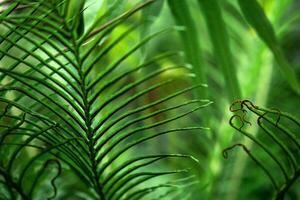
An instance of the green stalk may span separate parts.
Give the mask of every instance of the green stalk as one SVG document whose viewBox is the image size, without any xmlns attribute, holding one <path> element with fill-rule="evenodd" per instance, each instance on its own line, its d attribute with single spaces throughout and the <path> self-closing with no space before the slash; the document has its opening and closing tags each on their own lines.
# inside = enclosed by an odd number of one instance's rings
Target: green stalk
<svg viewBox="0 0 300 200">
<path fill-rule="evenodd" d="M 197 0 L 202 10 L 206 22 L 210 37 L 213 47 L 214 55 L 216 59 L 218 64 L 221 68 L 225 81 L 226 89 L 228 92 L 228 97 L 229 103 L 237 99 L 241 98 L 241 94 L 239 84 L 237 79 L 235 65 L 233 60 L 233 56 L 230 47 L 229 36 L 226 27 L 226 25 L 223 19 L 222 12 L 219 2 L 219 0 Z"/>
<path fill-rule="evenodd" d="M 223 111 L 223 118 L 220 123 L 217 130 L 217 141 L 212 152 L 211 152 L 209 164 L 211 170 L 208 175 L 208 180 L 211 181 L 205 192 L 208 196 L 212 196 L 212 192 L 214 188 L 216 181 L 216 177 L 219 177 L 222 169 L 222 160 L 220 152 L 223 146 L 226 146 L 232 138 L 232 131 L 228 125 L 228 110 L 226 102 L 231 102 L 237 99 L 241 99 L 241 93 L 236 70 L 230 46 L 229 37 L 227 30 L 226 25 L 223 19 L 223 16 L 219 1 L 217 0 L 198 0 L 198 3 L 202 10 L 206 23 L 212 45 L 214 56 L 221 71 L 225 81 L 225 88 L 227 95 L 227 101 L 223 103 L 226 110 Z"/>
<path fill-rule="evenodd" d="M 197 78 L 193 79 L 196 85 L 200 84 L 207 83 L 205 74 L 203 56 L 202 49 L 199 42 L 198 38 L 198 34 L 192 16 L 188 7 L 188 2 L 181 0 L 168 0 L 169 6 L 174 18 L 177 25 L 185 27 L 185 31 L 179 31 L 182 42 L 185 54 L 186 61 L 190 63 L 193 67 L 192 70 L 195 74 Z M 199 88 L 197 92 L 197 97 L 202 98 L 207 98 L 207 93 L 205 88 Z"/>
</svg>

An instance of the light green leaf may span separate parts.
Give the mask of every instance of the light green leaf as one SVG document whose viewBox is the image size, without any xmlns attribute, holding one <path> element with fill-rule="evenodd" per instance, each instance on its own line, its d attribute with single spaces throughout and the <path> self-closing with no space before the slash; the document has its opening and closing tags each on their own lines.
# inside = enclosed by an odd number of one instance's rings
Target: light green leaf
<svg viewBox="0 0 300 200">
<path fill-rule="evenodd" d="M 76 30 L 76 32 L 77 36 L 81 36 L 83 34 L 84 30 L 83 10 L 84 8 L 85 0 L 69 0 L 68 3 L 68 8 L 66 18 L 67 21 L 70 26 L 71 29 Z"/>
<path fill-rule="evenodd" d="M 189 63 L 193 66 L 192 71 L 196 74 L 195 83 L 197 84 L 206 83 L 206 77 L 204 71 L 204 65 L 202 49 L 198 39 L 198 35 L 195 24 L 189 9 L 186 1 L 176 0 L 168 0 L 168 4 L 175 19 L 177 25 L 185 27 L 185 30 L 179 32 L 182 42 L 184 46 L 184 49 L 186 60 Z M 199 88 L 197 92 L 198 97 L 205 97 L 207 96 L 205 88 Z"/>
<path fill-rule="evenodd" d="M 277 40 L 276 35 L 271 23 L 267 17 L 263 9 L 256 0 L 238 0 L 239 5 L 243 14 L 245 18 L 248 22 L 255 30 L 259 36 L 271 50 L 277 63 L 279 67 L 279 71 L 280 71 L 282 75 L 292 88 L 300 95 L 300 84 L 292 67 L 287 60 L 284 55 Z"/>
<path fill-rule="evenodd" d="M 222 11 L 220 5 L 219 0 L 197 0 L 202 9 L 203 14 L 205 18 L 207 26 L 210 36 L 211 42 L 213 46 L 214 54 L 219 66 L 222 70 L 226 85 L 226 89 L 228 92 L 228 98 L 230 102 L 241 97 L 239 85 L 236 74 L 236 65 L 234 62 L 232 53 L 230 47 L 230 39 L 227 30 L 226 25 L 223 19 Z"/>
</svg>

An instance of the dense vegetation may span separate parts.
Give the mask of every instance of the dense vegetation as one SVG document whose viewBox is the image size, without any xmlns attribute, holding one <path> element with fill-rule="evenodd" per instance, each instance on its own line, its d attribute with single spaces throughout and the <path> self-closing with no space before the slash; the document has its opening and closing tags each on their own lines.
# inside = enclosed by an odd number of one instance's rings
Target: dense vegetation
<svg viewBox="0 0 300 200">
<path fill-rule="evenodd" d="M 1 0 L 0 5 L 0 199 L 71 199 L 131 200 L 150 199 L 219 199 L 224 200 L 247 199 L 299 199 L 300 154 L 299 119 L 300 86 L 298 77 L 300 70 L 299 40 L 300 30 L 300 3 L 296 0 L 107 0 Z"/>
</svg>

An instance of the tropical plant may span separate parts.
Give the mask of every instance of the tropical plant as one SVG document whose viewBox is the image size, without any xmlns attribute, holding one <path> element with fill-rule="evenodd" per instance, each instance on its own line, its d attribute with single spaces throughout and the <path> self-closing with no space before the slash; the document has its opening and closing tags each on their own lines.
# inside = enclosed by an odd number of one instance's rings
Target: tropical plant
<svg viewBox="0 0 300 200">
<path fill-rule="evenodd" d="M 168 84 L 174 84 L 175 80 L 152 81 L 157 77 L 170 71 L 189 70 L 183 65 L 174 65 L 155 69 L 156 63 L 175 55 L 176 53 L 165 53 L 152 58 L 137 66 L 132 65 L 127 59 L 156 35 L 172 30 L 172 27 L 146 37 L 111 60 L 105 62 L 111 50 L 117 47 L 137 26 L 133 25 L 113 39 L 113 32 L 131 19 L 130 17 L 153 1 L 147 1 L 103 23 L 102 20 L 115 9 L 113 5 L 89 27 L 85 29 L 83 17 L 84 1 L 29 1 L 20 0 L 9 3 L 1 15 L 1 120 L 1 172 L 3 190 L 2 198 L 43 199 L 54 199 L 57 195 L 57 184 L 81 180 L 80 188 L 73 194 L 70 188 L 62 191 L 57 198 L 77 198 L 81 191 L 84 198 L 107 199 L 138 199 L 160 188 L 169 188 L 173 190 L 184 182 L 171 182 L 153 186 L 139 187 L 143 182 L 166 175 L 186 174 L 188 170 L 154 170 L 147 167 L 167 158 L 193 158 L 187 155 L 142 153 L 137 156 L 129 152 L 134 148 L 140 148 L 138 145 L 158 136 L 175 132 L 184 132 L 205 129 L 201 127 L 185 127 L 161 128 L 169 123 L 210 104 L 208 100 L 192 100 L 174 105 L 169 101 L 174 97 L 186 94 L 201 85 L 178 89 L 170 93 L 153 98 L 147 103 L 139 104 L 138 100 L 153 92 L 163 91 Z M 60 183 L 56 183 L 59 176 L 71 176 L 71 174 L 77 175 L 67 182 L 64 177 Z M 175 110 L 177 114 L 165 117 L 162 115 Z M 151 73 L 144 73 L 144 68 L 151 68 Z M 169 106 L 157 107 L 167 102 Z M 153 118 L 152 122 L 140 123 Z M 145 111 L 157 108 L 151 112 Z M 71 187 L 71 183 L 65 185 Z M 129 80 L 135 77 L 134 81 Z"/>
<path fill-rule="evenodd" d="M 223 155 L 227 160 L 228 156 L 227 151 L 237 146 L 241 146 L 243 149 L 249 156 L 266 174 L 270 180 L 275 191 L 274 195 L 274 199 L 283 199 L 286 193 L 289 189 L 300 176 L 299 151 L 300 145 L 296 133 L 300 126 L 300 121 L 287 113 L 283 113 L 279 110 L 275 109 L 266 109 L 258 107 L 248 100 L 234 102 L 231 107 L 231 112 L 240 112 L 240 114 L 233 115 L 230 120 L 230 125 L 254 143 L 256 146 L 252 147 L 253 151 L 259 149 L 257 155 L 252 152 L 243 144 L 235 144 L 231 147 L 227 148 L 223 151 Z M 256 115 L 257 126 L 262 130 L 258 138 L 243 130 L 243 128 L 246 124 L 251 125 L 251 122 L 247 121 L 246 117 L 247 115 L 247 110 Z M 234 122 L 236 117 L 241 125 L 236 125 Z"/>
<path fill-rule="evenodd" d="M 300 194 L 297 189 L 300 163 L 299 156 L 300 141 L 296 134 L 299 130 L 299 95 L 300 87 L 297 75 L 300 66 L 298 49 L 300 16 L 298 10 L 300 6 L 296 0 L 189 0 L 98 0 L 2 0 L 0 6 L 0 199 L 100 199 L 104 200 L 181 199 L 298 199 Z M 227 152 L 236 147 L 240 147 L 244 151 Z"/>
</svg>

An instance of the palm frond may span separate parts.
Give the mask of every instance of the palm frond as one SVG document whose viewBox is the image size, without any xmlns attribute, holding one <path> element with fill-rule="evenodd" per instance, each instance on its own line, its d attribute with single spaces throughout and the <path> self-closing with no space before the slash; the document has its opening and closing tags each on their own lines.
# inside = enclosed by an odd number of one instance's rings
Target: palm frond
<svg viewBox="0 0 300 200">
<path fill-rule="evenodd" d="M 154 154 L 135 157 L 129 152 L 133 148 L 139 148 L 139 144 L 166 134 L 207 129 L 202 127 L 178 127 L 167 129 L 165 125 L 188 115 L 211 104 L 208 100 L 192 100 L 174 105 L 168 103 L 175 97 L 186 94 L 199 87 L 205 87 L 201 84 L 187 88 L 179 88 L 174 92 L 168 94 L 164 92 L 165 87 L 177 80 L 171 79 L 160 81 L 153 81 L 169 71 L 183 70 L 187 74 L 189 69 L 183 65 L 177 65 L 161 68 L 157 67 L 158 62 L 178 54 L 169 52 L 147 60 L 139 66 L 129 66 L 127 59 L 148 42 L 169 31 L 174 31 L 174 28 L 163 30 L 146 37 L 123 54 L 118 55 L 113 61 L 105 62 L 112 50 L 127 37 L 136 26 L 130 27 L 111 42 L 111 35 L 134 14 L 154 1 L 147 1 L 99 26 L 99 18 L 92 28 L 85 30 L 82 20 L 84 9 L 83 4 L 76 8 L 74 1 L 34 1 L 18 0 L 10 4 L 0 15 L 1 26 L 0 47 L 0 91 L 1 95 L 0 102 L 1 113 L 0 122 L 0 151 L 1 155 L 0 172 L 10 198 L 35 199 L 42 188 L 47 175 L 52 191 L 48 190 L 48 199 L 55 198 L 59 192 L 56 182 L 62 172 L 70 169 L 86 185 L 86 191 L 91 187 L 93 191 L 89 196 L 96 199 L 140 199 L 151 191 L 170 186 L 165 184 L 155 186 L 143 184 L 151 179 L 179 174 L 186 174 L 188 170 L 168 170 L 154 171 L 148 168 L 161 160 L 173 158 L 195 160 L 190 156 L 179 154 Z M 164 94 L 143 105 L 136 104 L 137 101 L 153 91 L 160 91 Z M 153 72 L 141 75 L 140 70 L 147 67 Z M 156 116 L 162 116 L 155 121 L 148 122 Z M 172 111 L 178 114 L 163 116 Z M 148 111 L 157 108 L 153 113 Z M 140 122 L 147 122 L 142 126 Z M 162 104 L 169 105 L 163 108 Z M 135 81 L 129 81 L 134 77 Z"/>
<path fill-rule="evenodd" d="M 231 111 L 238 113 L 240 113 L 233 116 L 230 120 L 230 125 L 260 148 L 257 149 L 253 146 L 251 150 L 242 144 L 237 144 L 224 150 L 224 157 L 227 157 L 227 151 L 237 146 L 241 146 L 249 156 L 266 174 L 272 183 L 275 191 L 274 199 L 283 199 L 288 190 L 299 177 L 300 164 L 299 157 L 300 142 L 296 132 L 299 131 L 300 121 L 296 118 L 287 113 L 282 112 L 277 109 L 267 109 L 258 107 L 248 100 L 237 101 L 232 104 Z M 246 132 L 243 128 L 247 124 L 251 124 L 246 118 L 246 113 L 249 112 L 254 114 L 257 121 L 257 125 L 260 129 L 261 133 L 255 137 L 250 133 Z M 264 158 L 260 157 L 263 153 L 267 156 Z M 234 120 L 235 118 L 239 121 Z"/>
</svg>

